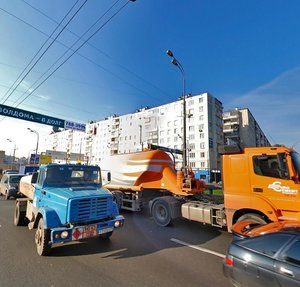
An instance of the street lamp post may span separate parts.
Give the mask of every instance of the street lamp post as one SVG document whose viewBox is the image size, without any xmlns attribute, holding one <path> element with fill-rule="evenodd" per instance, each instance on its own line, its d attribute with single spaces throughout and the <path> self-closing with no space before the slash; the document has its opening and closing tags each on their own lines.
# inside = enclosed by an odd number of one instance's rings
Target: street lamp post
<svg viewBox="0 0 300 287">
<path fill-rule="evenodd" d="M 171 50 L 167 50 L 166 52 L 172 59 L 171 58 L 171 63 L 176 66 L 177 66 L 180 71 L 182 75 L 183 85 L 183 93 L 182 97 L 183 103 L 183 168 L 186 169 L 187 167 L 187 149 L 186 142 L 187 144 L 186 133 L 186 91 L 186 86 L 185 73 L 183 68 L 181 64 L 175 57 Z"/>
<path fill-rule="evenodd" d="M 29 131 L 35 133 L 37 136 L 37 142 L 36 146 L 35 155 L 34 163 L 37 163 L 38 151 L 39 137 L 39 133 L 37 131 L 30 128 L 27 128 Z"/>
<path fill-rule="evenodd" d="M 14 163 L 15 165 L 15 157 L 16 145 L 15 141 L 10 140 L 12 139 L 8 139 L 6 140 L 14 144 L 13 155 L 13 159 L 11 165 L 11 170 Z"/>
</svg>

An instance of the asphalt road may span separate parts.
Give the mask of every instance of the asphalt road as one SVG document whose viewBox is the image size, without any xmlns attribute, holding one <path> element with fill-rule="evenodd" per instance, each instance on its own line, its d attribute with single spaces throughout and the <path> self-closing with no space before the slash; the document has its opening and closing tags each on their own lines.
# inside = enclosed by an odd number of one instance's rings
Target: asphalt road
<svg viewBox="0 0 300 287">
<path fill-rule="evenodd" d="M 140 213 L 122 212 L 126 220 L 124 228 L 114 233 L 110 240 L 101 240 L 97 238 L 56 246 L 52 250 L 51 256 L 43 257 L 37 255 L 34 240 L 34 231 L 30 231 L 27 227 L 17 227 L 13 225 L 14 200 L 5 201 L 1 196 L 0 201 L 0 287 L 21 286 L 39 287 L 82 286 L 103 286 L 107 287 L 118 286 L 157 286 L 162 287 L 193 286 L 198 287 L 229 286 L 222 273 L 222 260 L 232 236 L 225 231 L 198 223 L 185 220 L 178 220 L 170 227 L 158 227 L 151 218 L 147 210 Z"/>
</svg>

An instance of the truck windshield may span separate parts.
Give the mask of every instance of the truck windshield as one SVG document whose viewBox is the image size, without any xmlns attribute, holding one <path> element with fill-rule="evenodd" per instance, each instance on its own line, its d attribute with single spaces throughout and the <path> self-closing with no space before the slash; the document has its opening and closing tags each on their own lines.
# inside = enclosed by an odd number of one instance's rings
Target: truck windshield
<svg viewBox="0 0 300 287">
<path fill-rule="evenodd" d="M 297 152 L 293 151 L 290 154 L 292 158 L 293 165 L 296 171 L 298 178 L 300 178 L 300 156 Z"/>
<path fill-rule="evenodd" d="M 12 183 L 19 183 L 21 178 L 22 178 L 23 175 L 17 175 L 15 176 L 10 176 L 9 178 L 9 182 Z"/>
<path fill-rule="evenodd" d="M 52 166 L 47 169 L 45 184 L 48 186 L 66 186 L 70 187 L 77 186 L 84 186 L 99 185 L 101 181 L 100 180 L 100 172 L 99 168 L 95 167 L 89 167 L 79 166 L 74 167 L 74 166 L 70 167 L 62 166 L 64 167 L 58 166 Z"/>
</svg>

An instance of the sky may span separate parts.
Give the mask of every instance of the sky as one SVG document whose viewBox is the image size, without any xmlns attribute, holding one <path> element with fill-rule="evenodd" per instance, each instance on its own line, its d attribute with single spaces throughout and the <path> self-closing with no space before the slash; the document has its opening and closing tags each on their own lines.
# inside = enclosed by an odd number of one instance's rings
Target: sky
<svg viewBox="0 0 300 287">
<path fill-rule="evenodd" d="M 81 123 L 101 120 L 110 115 L 121 115 L 134 112 L 137 108 L 158 106 L 177 100 L 182 94 L 182 75 L 179 69 L 171 63 L 166 51 L 170 49 L 185 70 L 186 92 L 195 95 L 208 92 L 222 102 L 225 111 L 238 107 L 249 109 L 272 144 L 283 144 L 300 150 L 300 132 L 298 128 L 300 120 L 300 36 L 300 0 L 137 0 L 133 2 L 124 0 L 0 0 L 0 103 L 37 113 Z M 51 132 L 52 127 L 0 116 L 0 149 L 11 155 L 15 149 L 16 156 L 26 156 L 36 148 L 37 134 L 28 131 L 28 127 L 39 133 L 40 147 L 45 136 Z"/>
</svg>

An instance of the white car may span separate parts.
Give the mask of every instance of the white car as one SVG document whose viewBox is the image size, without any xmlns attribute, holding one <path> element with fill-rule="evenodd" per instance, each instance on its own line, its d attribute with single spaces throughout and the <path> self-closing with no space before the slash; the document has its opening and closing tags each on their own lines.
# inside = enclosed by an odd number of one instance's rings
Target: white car
<svg viewBox="0 0 300 287">
<path fill-rule="evenodd" d="M 22 174 L 3 174 L 0 184 L 0 194 L 5 196 L 5 199 L 9 199 L 11 196 L 16 197 L 18 192 L 18 188 L 20 180 L 24 175 Z"/>
</svg>

